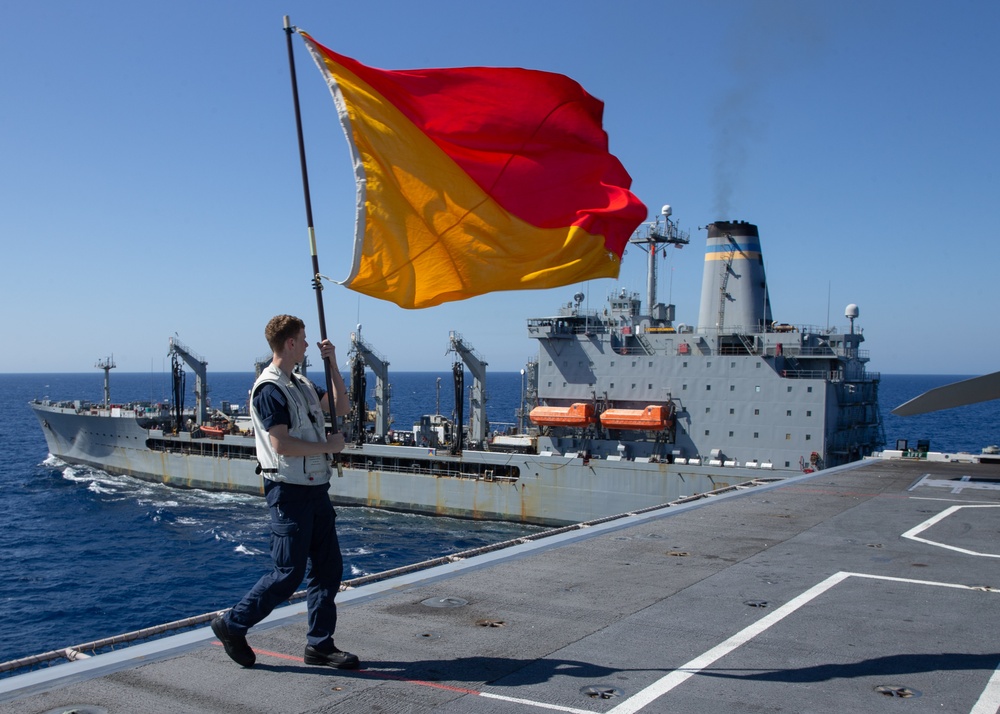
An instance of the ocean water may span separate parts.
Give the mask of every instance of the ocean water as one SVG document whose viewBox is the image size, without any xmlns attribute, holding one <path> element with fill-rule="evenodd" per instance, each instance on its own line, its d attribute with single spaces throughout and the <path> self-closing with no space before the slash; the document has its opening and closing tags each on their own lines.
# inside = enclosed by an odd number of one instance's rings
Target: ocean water
<svg viewBox="0 0 1000 714">
<path fill-rule="evenodd" d="M 996 400 L 915 416 L 901 417 L 891 414 L 891 410 L 912 398 L 931 389 L 965 379 L 975 375 L 883 375 L 879 392 L 879 399 L 886 439 L 885 449 L 894 449 L 898 440 L 907 440 L 909 447 L 914 449 L 918 440 L 930 440 L 930 450 L 953 453 L 962 452 L 979 453 L 984 446 L 1000 445 L 1000 401 Z"/>
<path fill-rule="evenodd" d="M 0 485 L 5 499 L 0 525 L 0 662 L 118 634 L 230 606 L 269 568 L 267 510 L 258 497 L 172 489 L 86 468 L 71 467 L 49 458 L 41 430 L 27 403 L 34 398 L 102 400 L 104 376 L 97 370 L 87 374 L 0 375 Z M 515 525 L 394 514 L 363 508 L 338 508 L 338 525 L 347 579 L 509 539 L 537 529 Z M 1000 400 L 916 417 L 893 417 L 890 409 L 931 388 L 963 378 L 959 376 L 884 375 L 879 393 L 888 449 L 901 440 L 929 439 L 932 450 L 977 452 L 984 446 L 1000 442 Z M 391 410 L 398 428 L 405 428 L 440 401 L 440 412 L 451 414 L 454 397 L 450 373 L 393 373 Z M 521 394 L 521 375 L 516 373 L 491 373 L 487 379 L 488 415 L 494 429 L 514 422 Z M 112 401 L 139 400 L 164 401 L 170 397 L 169 374 L 112 374 Z M 212 403 L 244 404 L 251 374 L 210 374 Z M 354 642 L 358 636 L 349 632 L 344 638 Z"/>
<path fill-rule="evenodd" d="M 41 429 L 27 402 L 34 398 L 103 400 L 103 372 L 84 374 L 0 375 L 0 486 L 4 495 L 0 529 L 0 662 L 94 640 L 232 606 L 270 566 L 267 510 L 261 497 L 169 488 L 84 467 L 70 467 L 49 457 Z M 541 529 L 513 524 L 399 514 L 363 508 L 338 508 L 338 532 L 345 561 L 345 578 L 374 573 L 505 540 Z M 437 404 L 437 377 L 441 377 L 440 411 L 450 415 L 454 399 L 451 373 L 393 373 L 392 409 L 402 429 Z M 114 402 L 170 400 L 170 374 L 120 374 L 111 372 L 111 395 Z M 520 392 L 520 373 L 488 376 L 488 414 L 499 422 L 513 420 Z M 253 374 L 209 374 L 212 403 L 244 404 Z M 190 374 L 187 381 L 190 393 L 195 380 Z M 193 393 L 185 401 L 193 406 Z"/>
</svg>

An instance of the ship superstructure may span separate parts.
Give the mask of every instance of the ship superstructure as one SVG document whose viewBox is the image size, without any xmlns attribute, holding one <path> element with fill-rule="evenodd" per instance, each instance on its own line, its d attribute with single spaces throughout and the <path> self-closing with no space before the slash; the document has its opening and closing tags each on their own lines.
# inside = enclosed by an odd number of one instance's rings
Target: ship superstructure
<svg viewBox="0 0 1000 714">
<path fill-rule="evenodd" d="M 853 461 L 872 453 L 884 442 L 878 408 L 878 374 L 867 371 L 868 353 L 860 348 L 864 335 L 853 324 L 859 313 L 856 305 L 847 306 L 848 330 L 773 322 L 757 226 L 741 221 L 721 221 L 709 224 L 698 326 L 674 323 L 674 306 L 655 301 L 655 278 L 651 279 L 645 312 L 638 295 L 622 291 L 612 296 L 603 312 L 582 309 L 580 295 L 554 317 L 528 320 L 528 334 L 539 341 L 537 377 L 538 420 L 542 429 L 539 448 L 552 451 L 581 450 L 600 458 L 616 455 L 684 463 L 691 459 L 710 463 L 784 469 L 824 468 Z M 655 244 L 687 242 L 671 222 L 667 206 L 665 220 L 634 240 Z M 590 412 L 584 423 L 566 425 L 554 418 L 560 409 Z M 621 413 L 635 413 L 636 425 L 622 429 Z M 655 410 L 664 415 L 662 420 L 639 418 Z"/>
</svg>

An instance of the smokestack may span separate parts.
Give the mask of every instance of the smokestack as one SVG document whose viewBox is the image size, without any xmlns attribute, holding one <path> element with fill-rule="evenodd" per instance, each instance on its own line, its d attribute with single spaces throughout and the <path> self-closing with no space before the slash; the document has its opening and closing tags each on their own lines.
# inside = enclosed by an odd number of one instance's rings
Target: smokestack
<svg viewBox="0 0 1000 714">
<path fill-rule="evenodd" d="M 717 221 L 707 226 L 708 232 L 698 328 L 718 331 L 726 334 L 742 332 L 759 332 L 772 321 L 770 305 L 757 226 L 743 221 Z"/>
</svg>

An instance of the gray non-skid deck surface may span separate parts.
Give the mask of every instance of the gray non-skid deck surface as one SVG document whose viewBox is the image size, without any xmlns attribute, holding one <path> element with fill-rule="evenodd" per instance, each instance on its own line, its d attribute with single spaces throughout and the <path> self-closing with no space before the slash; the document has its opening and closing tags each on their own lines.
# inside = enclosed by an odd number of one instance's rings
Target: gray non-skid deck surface
<svg viewBox="0 0 1000 714">
<path fill-rule="evenodd" d="M 772 488 L 753 490 L 570 536 L 518 552 L 471 561 L 343 595 L 338 644 L 362 657 L 362 671 L 346 673 L 303 665 L 304 626 L 302 607 L 284 608 L 276 622 L 250 633 L 259 663 L 248 671 L 231 662 L 206 629 L 117 655 L 123 662 L 101 667 L 97 658 L 56 668 L 74 677 L 49 683 L 25 676 L 0 682 L 0 701 L 6 712 L 46 712 L 76 705 L 121 712 L 602 712 L 996 712 L 1000 697 L 993 673 L 1000 664 L 1000 591 L 1000 542 L 1000 467 L 916 462 L 870 462 L 856 468 L 819 473 Z M 457 607 L 429 607 L 428 600 L 468 603 Z M 586 687 L 609 698 L 587 696 Z"/>
</svg>

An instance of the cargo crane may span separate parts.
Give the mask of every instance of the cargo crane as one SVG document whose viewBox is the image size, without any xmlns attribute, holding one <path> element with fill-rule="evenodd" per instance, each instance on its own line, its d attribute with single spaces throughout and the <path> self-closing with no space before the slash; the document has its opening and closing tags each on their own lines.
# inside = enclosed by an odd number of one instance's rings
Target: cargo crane
<svg viewBox="0 0 1000 714">
<path fill-rule="evenodd" d="M 172 336 L 169 340 L 169 355 L 181 358 L 194 372 L 196 377 L 195 390 L 196 405 L 195 410 L 196 425 L 200 426 L 205 423 L 207 410 L 207 361 L 194 353 L 177 339 Z M 181 409 L 182 405 L 175 395 L 176 408 Z"/>
<path fill-rule="evenodd" d="M 390 420 L 389 403 L 391 395 L 391 387 L 388 380 L 388 370 L 389 362 L 364 341 L 361 336 L 361 324 L 351 335 L 352 388 L 354 401 L 356 422 L 355 427 L 355 438 L 360 445 L 364 438 L 364 427 L 367 413 L 366 396 L 366 383 L 364 373 L 365 365 L 372 370 L 376 378 L 374 434 L 376 438 L 385 438 L 389 432 Z"/>
<path fill-rule="evenodd" d="M 485 442 L 488 428 L 485 405 L 486 401 L 485 387 L 486 369 L 487 363 L 477 356 L 471 347 L 467 346 L 460 334 L 452 330 L 449 334 L 449 347 L 448 352 L 455 352 L 469 369 L 473 376 L 473 385 L 470 400 L 470 418 L 469 437 L 470 441 L 480 444 Z M 461 414 L 462 395 L 456 394 L 456 413 Z M 456 431 L 459 441 L 458 450 L 461 451 L 461 418 L 459 418 Z M 458 369 L 456 366 L 456 381 Z"/>
</svg>

